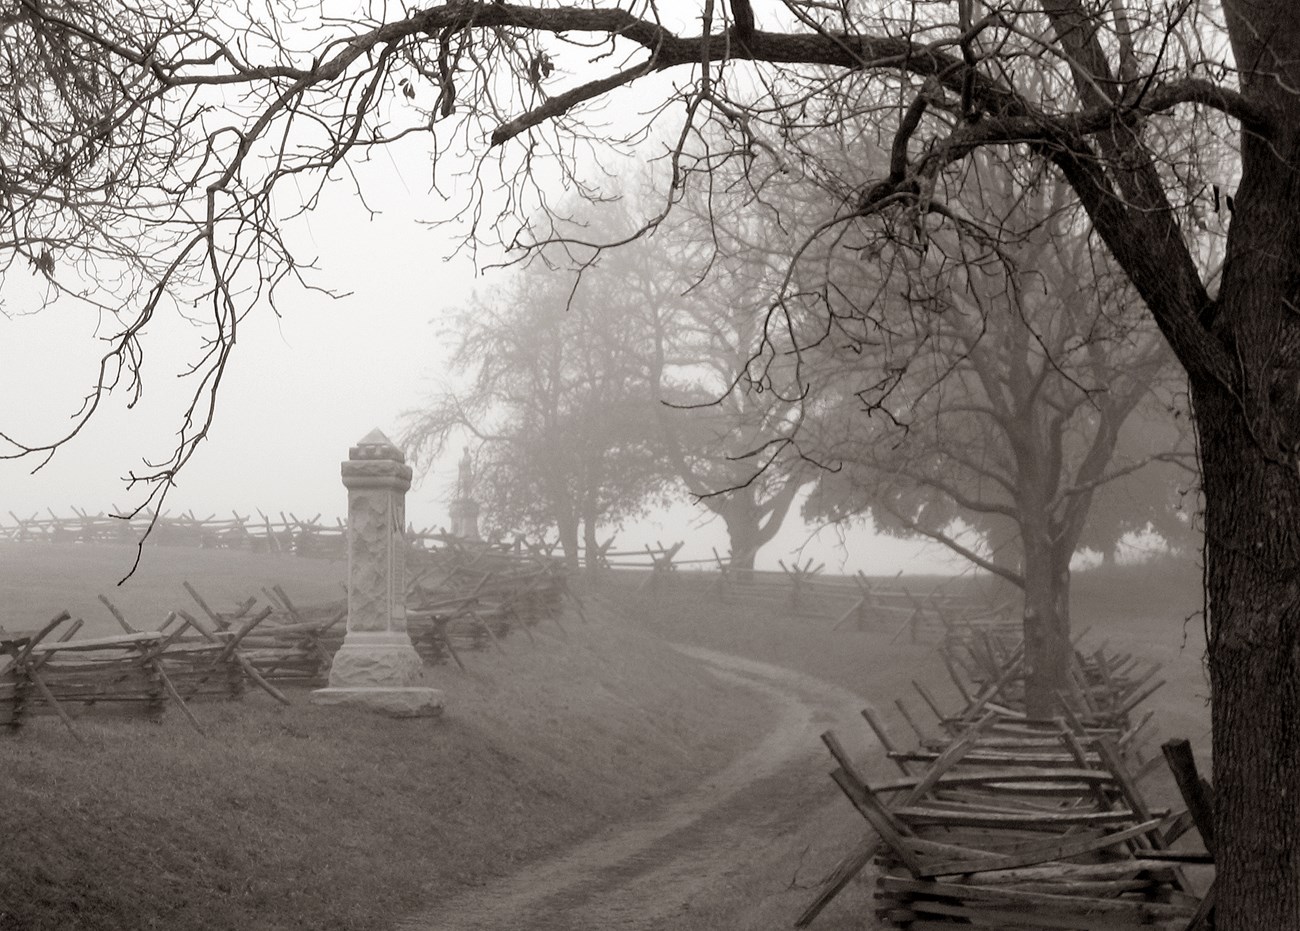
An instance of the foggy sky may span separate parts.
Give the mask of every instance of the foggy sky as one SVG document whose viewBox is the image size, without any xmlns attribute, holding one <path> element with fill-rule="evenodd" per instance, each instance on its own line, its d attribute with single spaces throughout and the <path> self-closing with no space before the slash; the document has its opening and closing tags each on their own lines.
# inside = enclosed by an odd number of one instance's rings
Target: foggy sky
<svg viewBox="0 0 1300 931">
<path fill-rule="evenodd" d="M 428 166 L 391 164 L 392 171 L 374 173 L 366 198 L 384 213 L 373 220 L 345 184 L 335 184 L 320 208 L 296 226 L 301 260 L 319 256 L 313 283 L 350 296 L 338 300 L 291 285 L 280 291 L 280 318 L 263 305 L 245 320 L 221 391 L 216 424 L 164 504 L 170 513 L 194 512 L 196 516 L 289 512 L 332 521 L 346 510 L 338 467 L 350 446 L 376 426 L 396 439 L 404 413 L 432 395 L 450 354 L 449 338 L 440 335 L 449 314 L 477 288 L 490 293 L 493 272 L 477 275 L 469 259 L 443 260 L 455 247 L 450 236 L 418 223 L 436 212 L 437 198 L 428 193 Z M 62 517 L 74 508 L 103 513 L 139 504 L 145 491 L 126 492 L 123 478 L 145 458 L 167 458 L 190 382 L 176 377 L 184 355 L 196 347 L 195 328 L 173 315 L 159 316 L 146 331 L 146 380 L 143 400 L 130 412 L 120 391 L 77 439 L 34 476 L 35 459 L 0 462 L 0 522 L 9 523 L 8 510 L 24 517 L 50 509 Z M 42 279 L 15 267 L 6 283 L 0 327 L 0 428 L 28 442 L 50 439 L 90 388 L 103 346 L 96 338 L 97 313 L 67 302 L 36 314 Z M 808 542 L 809 531 L 793 513 L 778 538 L 759 553 L 760 568 L 775 568 L 777 558 L 825 561 L 828 571 L 962 571 L 964 565 L 933 544 L 901 542 L 856 531 L 846 552 L 827 531 L 797 556 L 793 550 Z M 685 505 L 621 531 L 618 548 L 639 549 L 643 543 L 688 541 L 682 557 L 708 558 L 712 547 L 727 552 L 726 534 L 717 520 L 702 527 L 703 510 Z M 408 494 L 408 519 L 418 527 L 447 526 L 446 502 L 454 485 L 458 443 Z M 112 323 L 103 324 L 100 336 L 113 332 Z"/>
</svg>

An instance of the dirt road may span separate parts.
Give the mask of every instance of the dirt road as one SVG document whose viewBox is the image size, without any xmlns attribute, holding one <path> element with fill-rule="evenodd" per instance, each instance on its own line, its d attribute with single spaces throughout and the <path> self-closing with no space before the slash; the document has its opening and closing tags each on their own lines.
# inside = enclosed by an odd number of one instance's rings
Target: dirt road
<svg viewBox="0 0 1300 931">
<path fill-rule="evenodd" d="M 695 647 L 678 646 L 712 674 L 758 695 L 772 710 L 770 729 L 755 746 L 689 793 L 670 802 L 646 819 L 612 825 L 596 836 L 552 858 L 399 922 L 397 931 L 561 931 L 697 927 L 694 917 L 729 894 L 743 897 L 724 926 L 716 915 L 707 919 L 707 927 L 749 928 L 754 892 L 745 893 L 746 886 L 791 886 L 791 875 L 761 877 L 764 861 L 783 864 L 805 844 L 811 847 L 818 838 L 799 837 L 818 830 L 806 809 L 811 797 L 819 812 L 834 801 L 834 790 L 826 776 L 828 758 L 817 737 L 828 728 L 851 733 L 862 743 L 861 700 L 844 689 L 791 670 Z M 769 927 L 789 926 L 788 920 L 763 921 Z M 797 899 L 806 900 L 805 889 L 794 889 Z M 860 832 L 860 821 L 844 830 Z"/>
</svg>

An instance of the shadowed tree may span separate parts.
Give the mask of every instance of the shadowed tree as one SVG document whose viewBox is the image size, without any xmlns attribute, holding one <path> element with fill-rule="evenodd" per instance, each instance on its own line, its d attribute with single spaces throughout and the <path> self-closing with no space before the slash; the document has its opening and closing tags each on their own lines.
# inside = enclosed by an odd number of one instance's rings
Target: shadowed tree
<svg viewBox="0 0 1300 931">
<path fill-rule="evenodd" d="M 639 1 L 623 7 L 465 0 L 412 7 L 346 5 L 340 17 L 321 4 L 275 7 L 289 25 L 237 4 L 56 4 L 24 0 L 7 16 L 0 34 L 9 61 L 21 63 L 36 31 L 77 71 L 107 75 L 94 98 L 123 102 L 109 122 L 146 130 L 113 137 L 145 150 L 184 130 L 183 158 L 161 165 L 126 202 L 161 244 L 128 320 L 138 321 L 163 303 L 154 297 L 185 277 L 211 313 L 211 350 L 196 362 L 201 388 L 216 385 L 239 317 L 267 293 L 262 283 L 294 271 L 276 225 L 330 176 L 375 147 L 428 132 L 438 184 L 449 184 L 447 152 L 458 147 L 482 158 L 462 176 L 460 211 L 470 234 L 530 249 L 555 231 L 521 221 L 612 163 L 607 146 L 641 144 L 631 112 L 659 120 L 674 103 L 684 128 L 668 156 L 667 197 L 730 162 L 741 165 L 757 204 L 768 178 L 795 171 L 817 178 L 839 213 L 805 237 L 822 240 L 843 230 L 980 229 L 947 194 L 973 173 L 972 153 L 992 151 L 1007 165 L 1041 166 L 1066 184 L 1186 372 L 1196 427 L 1205 509 L 1206 592 L 1218 846 L 1217 925 L 1220 929 L 1300 928 L 1300 776 L 1292 733 L 1300 708 L 1300 298 L 1300 7 L 1289 0 L 1007 0 L 890 0 L 869 4 L 787 1 L 753 11 L 734 31 L 716 0 L 678 11 Z M 868 186 L 818 173 L 826 139 L 849 155 L 881 142 L 890 152 L 888 172 Z M 62 138 L 82 140 L 99 132 L 99 111 L 79 112 Z M 202 416 L 180 439 L 178 458 L 157 473 L 165 485 L 201 433 Z M 1222 263 L 1204 246 L 1202 226 L 1227 228 Z M 656 98 L 630 107 L 621 90 L 635 83 Z M 40 153 L 58 149 L 44 141 L 25 155 L 31 165 L 58 165 Z M 726 131 L 726 145 L 695 130 L 709 121 Z M 771 326 L 779 330 L 787 295 L 777 292 Z M 86 226 L 96 244 L 114 241 L 107 228 Z M 615 104 L 605 126 L 594 101 Z M 873 136 L 844 132 L 846 125 L 876 127 Z M 68 261 L 53 247 L 43 265 Z M 306 193 L 290 199 L 290 178 Z"/>
<path fill-rule="evenodd" d="M 1164 341 L 1127 291 L 1111 280 L 1106 257 L 1094 255 L 1061 186 L 1048 181 L 1029 189 L 981 187 L 982 214 L 1004 230 L 1029 229 L 1014 241 L 965 243 L 938 229 L 923 246 L 906 240 L 883 248 L 855 291 L 879 294 L 876 312 L 865 316 L 860 305 L 828 301 L 829 334 L 805 341 L 810 414 L 797 441 L 803 453 L 837 469 L 822 476 L 805 509 L 810 516 L 847 519 L 870 514 L 878 530 L 932 539 L 1023 592 L 1027 710 L 1046 719 L 1058 712 L 1057 690 L 1066 679 L 1072 650 L 1070 623 L 1070 562 L 1080 547 L 1095 496 L 1101 487 L 1139 471 L 1154 459 L 1176 458 L 1176 449 L 1158 449 L 1137 457 L 1117 455 L 1122 428 L 1140 403 L 1153 401 L 1171 361 Z M 834 279 L 842 286 L 849 273 L 838 269 Z M 1045 218 L 1033 226 L 1025 215 Z"/>
</svg>

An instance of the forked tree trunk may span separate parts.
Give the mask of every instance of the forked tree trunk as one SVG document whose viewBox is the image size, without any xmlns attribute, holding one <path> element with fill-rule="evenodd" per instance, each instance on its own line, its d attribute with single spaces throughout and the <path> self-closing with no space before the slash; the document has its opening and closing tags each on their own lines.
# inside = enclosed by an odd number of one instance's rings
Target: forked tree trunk
<svg viewBox="0 0 1300 931">
<path fill-rule="evenodd" d="M 731 567 L 737 571 L 739 578 L 751 578 L 757 552 L 776 535 L 804 483 L 792 477 L 787 477 L 781 490 L 760 504 L 757 491 L 753 485 L 737 489 L 718 499 L 711 499 L 708 507 L 722 518 L 727 529 L 731 551 Z"/>
<path fill-rule="evenodd" d="M 1238 404 L 1224 393 L 1194 389 L 1205 495 L 1206 606 L 1209 618 L 1209 665 L 1212 701 L 1218 931 L 1300 928 L 1300 479 L 1294 466 L 1267 459 L 1256 438 L 1247 434 Z"/>
<path fill-rule="evenodd" d="M 752 575 L 757 551 L 760 545 L 756 540 L 759 534 L 757 524 L 751 525 L 738 520 L 728 520 L 726 524 L 729 538 L 730 554 L 729 566 L 741 577 L 747 578 Z"/>
<path fill-rule="evenodd" d="M 1025 697 L 1027 714 L 1032 717 L 1049 718 L 1057 713 L 1058 692 L 1066 687 L 1071 649 L 1069 603 L 1069 556 L 1062 558 L 1057 548 L 1048 543 L 1026 545 L 1023 564 L 1025 585 L 1024 591 Z"/>
<path fill-rule="evenodd" d="M 597 520 L 589 514 L 583 520 L 583 543 L 586 560 L 586 566 L 587 574 L 593 578 L 600 573 L 599 557 L 600 547 L 597 536 Z"/>
<path fill-rule="evenodd" d="M 1233 358 L 1232 380 L 1194 374 L 1190 381 L 1200 448 L 1205 507 L 1206 600 L 1213 731 L 1218 931 L 1300 928 L 1300 314 L 1300 105 L 1300 6 L 1292 0 L 1223 3 L 1243 86 L 1252 102 L 1269 108 L 1269 131 L 1243 130 L 1241 174 L 1212 330 Z"/>
<path fill-rule="evenodd" d="M 565 564 L 568 569 L 575 572 L 579 569 L 580 562 L 579 553 L 579 521 L 575 518 L 559 517 L 557 521 L 557 527 L 560 544 L 564 552 Z"/>
</svg>

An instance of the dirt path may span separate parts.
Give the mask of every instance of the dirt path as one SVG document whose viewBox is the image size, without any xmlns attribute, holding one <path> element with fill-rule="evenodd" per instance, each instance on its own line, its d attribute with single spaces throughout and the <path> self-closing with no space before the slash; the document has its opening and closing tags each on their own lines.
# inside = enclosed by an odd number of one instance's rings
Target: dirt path
<svg viewBox="0 0 1300 931">
<path fill-rule="evenodd" d="M 796 786 L 806 784 L 811 771 L 825 781 L 826 757 L 817 736 L 828 728 L 861 730 L 861 699 L 841 688 L 788 669 L 696 647 L 677 646 L 680 651 L 701 662 L 710 673 L 763 696 L 773 708 L 773 725 L 761 742 L 687 794 L 667 804 L 649 818 L 610 826 L 606 831 L 546 861 L 522 869 L 505 880 L 460 895 L 430 911 L 407 918 L 397 925 L 398 931 L 501 931 L 508 929 L 583 931 L 587 929 L 647 929 L 674 926 L 673 918 L 690 910 L 693 898 L 716 888 L 727 874 L 749 869 L 755 849 L 773 843 L 789 842 L 789 813 L 782 815 Z"/>
</svg>

